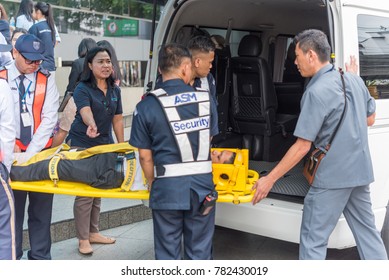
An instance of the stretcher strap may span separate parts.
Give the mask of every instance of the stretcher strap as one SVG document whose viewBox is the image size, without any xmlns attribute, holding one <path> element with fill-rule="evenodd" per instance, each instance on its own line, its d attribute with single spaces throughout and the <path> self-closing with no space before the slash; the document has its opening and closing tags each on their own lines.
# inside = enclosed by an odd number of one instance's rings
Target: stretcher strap
<svg viewBox="0 0 389 280">
<path fill-rule="evenodd" d="M 229 185 L 231 186 L 235 186 L 238 175 L 240 168 L 243 164 L 243 156 L 240 150 L 237 150 L 236 153 L 236 155 L 234 163 L 234 167 L 232 175 L 230 178 Z"/>
<path fill-rule="evenodd" d="M 121 186 L 121 190 L 124 191 L 130 191 L 130 189 L 133 183 L 135 177 L 136 169 L 136 162 L 135 153 L 132 151 L 125 154 L 126 164 L 127 165 L 125 177 Z"/>
<path fill-rule="evenodd" d="M 59 180 L 58 172 L 57 168 L 58 168 L 59 161 L 61 160 L 61 156 L 57 155 L 56 155 L 50 159 L 49 164 L 49 175 L 50 179 L 54 182 L 54 186 L 56 187 L 58 186 L 57 184 Z"/>
</svg>

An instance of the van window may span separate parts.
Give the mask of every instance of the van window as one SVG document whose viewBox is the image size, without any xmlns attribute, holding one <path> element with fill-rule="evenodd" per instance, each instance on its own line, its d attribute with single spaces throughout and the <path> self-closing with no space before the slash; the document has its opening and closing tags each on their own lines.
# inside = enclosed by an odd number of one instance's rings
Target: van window
<svg viewBox="0 0 389 280">
<path fill-rule="evenodd" d="M 273 55 L 274 59 L 269 58 L 269 61 L 273 60 L 272 64 L 273 74 L 273 82 L 302 82 L 303 80 L 295 64 L 295 46 L 293 42 L 294 37 L 290 36 L 278 35 L 273 44 Z"/>
<path fill-rule="evenodd" d="M 368 87 L 371 94 L 375 99 L 384 98 L 389 98 L 389 18 L 369 15 L 358 15 L 357 21 L 358 27 L 359 56 L 360 58 L 360 74 Z"/>
<path fill-rule="evenodd" d="M 231 55 L 233 57 L 238 55 L 238 49 L 240 40 L 246 35 L 251 33 L 247 31 L 233 30 L 231 30 L 230 38 L 228 43 L 230 47 Z M 225 29 L 206 28 L 207 32 L 212 35 L 220 35 L 226 38 L 227 30 Z"/>
</svg>

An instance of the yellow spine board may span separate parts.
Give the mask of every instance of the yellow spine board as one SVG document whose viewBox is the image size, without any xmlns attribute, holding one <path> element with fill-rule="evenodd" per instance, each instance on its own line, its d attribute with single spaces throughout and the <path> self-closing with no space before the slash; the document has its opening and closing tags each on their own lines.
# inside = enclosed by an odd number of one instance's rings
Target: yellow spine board
<svg viewBox="0 0 389 280">
<path fill-rule="evenodd" d="M 129 188 L 134 179 L 135 169 L 135 159 L 127 161 L 127 167 L 125 179 L 121 188 L 109 189 L 100 189 L 81 183 L 61 181 L 55 171 L 50 178 L 58 183 L 54 186 L 53 181 L 46 180 L 44 181 L 24 182 L 16 181 L 11 182 L 11 187 L 15 190 L 19 190 L 58 194 L 109 198 L 138 199 L 146 200 L 150 198 L 148 190 L 132 191 Z M 251 202 L 254 193 L 252 187 L 259 176 L 258 172 L 248 169 L 248 150 L 244 149 L 227 149 L 236 153 L 234 164 L 213 164 L 213 180 L 219 196 L 217 202 L 230 203 L 237 204 Z M 59 148 L 48 149 L 37 154 L 26 163 L 22 164 L 22 166 L 52 157 L 53 167 L 59 163 L 56 157 L 70 159 L 78 159 L 90 157 L 97 153 L 108 152 L 117 152 L 126 153 L 135 151 L 135 148 L 126 143 L 112 144 L 98 146 L 75 153 L 61 153 L 61 152 L 70 150 L 70 147 L 64 144 Z M 221 151 L 227 148 L 215 148 Z M 142 177 L 144 180 L 144 175 L 142 172 Z"/>
</svg>

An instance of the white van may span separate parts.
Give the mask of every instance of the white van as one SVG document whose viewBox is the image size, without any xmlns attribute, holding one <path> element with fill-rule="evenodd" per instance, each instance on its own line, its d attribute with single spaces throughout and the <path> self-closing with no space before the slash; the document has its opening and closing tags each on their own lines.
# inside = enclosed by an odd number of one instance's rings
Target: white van
<svg viewBox="0 0 389 280">
<path fill-rule="evenodd" d="M 162 12 L 154 37 L 153 57 L 148 66 L 145 84 L 152 88 L 157 75 L 158 52 L 161 45 L 171 42 L 185 43 L 193 36 L 200 34 L 216 35 L 223 38 L 222 47 L 216 51 L 215 63 L 211 71 L 216 78 L 220 135 L 213 140 L 213 147 L 249 148 L 250 152 L 250 169 L 255 169 L 262 175 L 267 173 L 280 159 L 294 141 L 293 132 L 299 112 L 299 105 L 306 81 L 301 78 L 293 62 L 294 49 L 290 47 L 293 37 L 302 30 L 312 28 L 323 30 L 328 36 L 333 50 L 333 62 L 335 66 L 344 68 L 351 54 L 357 57 L 360 74 L 377 102 L 376 123 L 369 130 L 369 140 L 376 181 L 371 186 L 371 195 L 377 228 L 383 228 L 389 196 L 389 174 L 386 161 L 389 156 L 389 2 L 381 0 L 193 0 L 168 0 Z M 268 197 L 255 206 L 248 203 L 236 205 L 225 203 L 218 203 L 216 218 L 217 225 L 282 240 L 298 243 L 304 196 L 309 187 L 301 173 L 302 167 L 301 163 L 277 183 Z M 329 248 L 344 248 L 354 246 L 355 242 L 343 215 L 329 239 Z"/>
</svg>

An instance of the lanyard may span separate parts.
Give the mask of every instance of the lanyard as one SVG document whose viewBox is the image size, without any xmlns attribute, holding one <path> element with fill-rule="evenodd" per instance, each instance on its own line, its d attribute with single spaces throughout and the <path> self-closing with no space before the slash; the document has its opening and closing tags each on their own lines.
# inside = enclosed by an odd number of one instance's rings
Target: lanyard
<svg viewBox="0 0 389 280">
<path fill-rule="evenodd" d="M 31 80 L 24 94 L 21 92 L 20 91 L 19 85 L 18 85 L 16 81 L 15 80 L 16 86 L 17 86 L 20 97 L 21 98 L 22 108 L 23 113 L 27 112 L 26 101 L 26 96 L 29 91 L 30 87 L 32 83 L 32 82 Z"/>
</svg>

